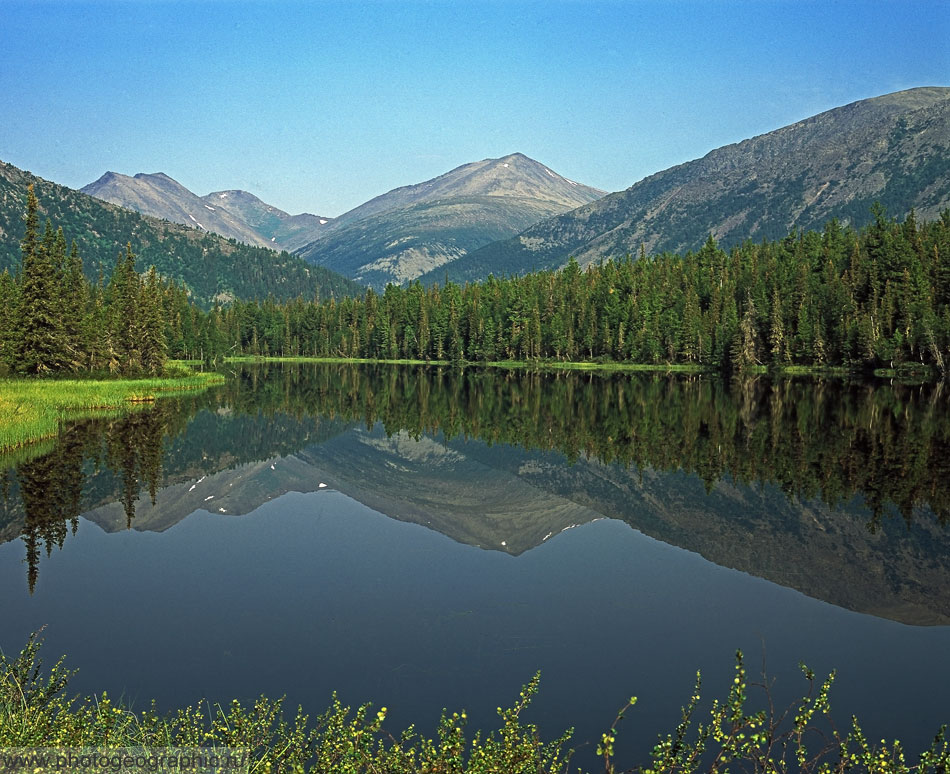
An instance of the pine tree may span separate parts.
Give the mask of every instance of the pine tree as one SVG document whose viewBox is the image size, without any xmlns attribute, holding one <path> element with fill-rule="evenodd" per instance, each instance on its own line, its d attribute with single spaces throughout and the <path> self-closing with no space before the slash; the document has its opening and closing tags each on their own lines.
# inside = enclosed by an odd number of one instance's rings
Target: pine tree
<svg viewBox="0 0 950 774">
<path fill-rule="evenodd" d="M 89 338 L 87 310 L 89 291 L 88 284 L 83 274 L 82 261 L 79 257 L 77 243 L 73 241 L 70 253 L 61 276 L 62 281 L 60 293 L 61 309 L 66 345 L 66 353 L 70 370 L 79 371 L 87 367 Z"/>
<path fill-rule="evenodd" d="M 66 364 L 66 345 L 58 294 L 59 287 L 58 268 L 53 263 L 51 253 L 55 243 L 51 228 L 47 228 L 43 243 L 39 243 L 37 237 L 37 218 L 38 202 L 31 184 L 28 188 L 26 223 L 26 232 L 21 245 L 22 262 L 19 311 L 17 325 L 19 336 L 15 361 L 16 370 L 30 374 L 58 373 Z"/>
<path fill-rule="evenodd" d="M 139 349 L 141 325 L 141 307 L 140 303 L 141 289 L 141 280 L 135 269 L 135 257 L 128 243 L 124 257 L 120 255 L 111 279 L 108 290 L 108 298 L 110 326 L 110 335 L 114 359 L 109 369 L 125 374 L 132 374 L 141 369 L 141 362 Z"/>
<path fill-rule="evenodd" d="M 110 329 L 110 323 L 106 306 L 106 291 L 100 264 L 97 282 L 89 288 L 88 312 L 86 326 L 88 349 L 86 368 L 91 371 L 106 370 L 115 360 Z"/>
<path fill-rule="evenodd" d="M 786 337 L 781 299 L 777 287 L 773 293 L 771 307 L 769 340 L 772 363 L 781 364 L 788 362 L 789 357 L 788 344 Z"/>
<path fill-rule="evenodd" d="M 702 334 L 699 299 L 694 285 L 690 283 L 687 289 L 681 322 L 680 353 L 687 362 L 701 360 L 703 355 Z"/>
<path fill-rule="evenodd" d="M 15 333 L 19 302 L 18 304 L 19 293 L 18 288 L 12 276 L 5 269 L 0 275 L 0 373 L 13 369 L 15 361 L 17 339 Z"/>
<path fill-rule="evenodd" d="M 152 266 L 147 276 L 141 299 L 141 338 L 140 351 L 142 370 L 151 375 L 160 375 L 164 369 L 167 353 L 167 346 L 165 337 L 162 301 L 162 287 L 154 266 Z"/>
<path fill-rule="evenodd" d="M 754 365 L 759 365 L 760 361 L 758 357 L 758 337 L 756 321 L 756 309 L 752 296 L 747 298 L 745 311 L 739 324 L 739 330 L 733 345 L 732 362 L 734 369 L 740 372 Z"/>
</svg>

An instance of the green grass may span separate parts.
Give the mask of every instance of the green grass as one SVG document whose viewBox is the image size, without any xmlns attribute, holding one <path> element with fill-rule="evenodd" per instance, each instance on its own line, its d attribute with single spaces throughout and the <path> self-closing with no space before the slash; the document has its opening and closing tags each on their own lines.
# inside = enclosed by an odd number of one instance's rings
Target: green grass
<svg viewBox="0 0 950 774">
<path fill-rule="evenodd" d="M 499 360 L 497 361 L 464 361 L 458 365 L 469 367 L 486 367 L 506 369 L 540 369 L 610 371 L 700 373 L 710 371 L 707 367 L 694 364 L 649 364 L 607 361 L 533 361 Z M 395 359 L 353 358 L 335 357 L 292 357 L 236 356 L 225 359 L 230 363 L 257 363 L 270 362 L 293 363 L 340 363 L 355 364 L 366 363 L 381 364 L 453 366 L 452 361 L 443 360 Z"/>
<path fill-rule="evenodd" d="M 850 369 L 843 366 L 826 366 L 786 365 L 777 368 L 775 372 L 785 375 L 816 375 L 847 376 L 854 372 Z"/>
<path fill-rule="evenodd" d="M 148 403 L 165 394 L 205 388 L 224 379 L 218 374 L 206 373 L 136 380 L 32 379 L 0 379 L 0 452 L 6 453 L 57 435 L 62 421 L 111 413 L 119 414 L 134 409 L 136 404 Z"/>
<path fill-rule="evenodd" d="M 477 364 L 491 367 L 513 369 L 572 370 L 589 371 L 616 372 L 650 372 L 673 373 L 702 373 L 710 370 L 706 367 L 696 364 L 673 364 L 667 363 L 657 364 L 605 361 L 524 361 L 504 360 L 502 361 L 490 361 Z"/>
<path fill-rule="evenodd" d="M 343 357 L 269 356 L 234 356 L 225 358 L 228 363 L 261 363 L 268 362 L 291 363 L 333 363 L 358 364 L 362 363 L 408 365 L 451 365 L 451 361 L 404 359 L 347 358 Z"/>
</svg>

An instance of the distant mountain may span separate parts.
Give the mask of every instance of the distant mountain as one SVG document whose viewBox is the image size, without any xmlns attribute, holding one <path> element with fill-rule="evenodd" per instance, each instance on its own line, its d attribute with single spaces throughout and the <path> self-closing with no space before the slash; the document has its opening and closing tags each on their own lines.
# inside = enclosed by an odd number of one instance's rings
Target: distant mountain
<svg viewBox="0 0 950 774">
<path fill-rule="evenodd" d="M 950 204 L 950 88 L 912 89 L 849 104 L 754 138 L 715 150 L 700 159 L 659 172 L 622 191 L 541 222 L 510 239 L 483 247 L 424 277 L 422 281 L 439 281 L 446 275 L 459 281 L 561 266 L 573 255 L 581 265 L 639 252 L 642 245 L 648 253 L 697 250 L 711 233 L 725 247 L 747 240 L 778 239 L 795 229 L 819 228 L 832 217 L 859 227 L 869 221 L 871 204 L 878 200 L 892 216 L 902 217 L 915 207 L 918 218 L 931 219 Z"/>
<path fill-rule="evenodd" d="M 481 246 L 514 235 L 542 219 L 596 200 L 605 193 L 565 178 L 519 152 L 505 157 L 466 164 L 432 180 L 392 190 L 340 216 L 316 241 L 298 251 L 300 257 L 381 289 L 388 282 L 403 283 L 452 261 Z"/>
<path fill-rule="evenodd" d="M 307 213 L 291 215 L 262 201 L 254 195 L 242 190 L 230 190 L 211 193 L 201 198 L 205 205 L 221 208 L 236 216 L 264 240 L 266 245 L 292 252 L 315 240 L 333 219 L 318 216 Z"/>
<path fill-rule="evenodd" d="M 154 217 L 216 233 L 252 245 L 272 247 L 258 234 L 246 224 L 224 209 L 211 205 L 170 177 L 162 173 L 148 174 L 140 173 L 131 177 L 113 172 L 107 172 L 94 182 L 81 188 L 81 192 L 105 201 Z"/>
<path fill-rule="evenodd" d="M 216 192 L 203 197 L 197 195 L 167 175 L 160 173 L 151 174 L 139 173 L 132 177 L 107 171 L 103 176 L 79 190 L 91 196 L 143 214 L 211 232 L 251 245 L 292 251 L 315 239 L 330 219 L 307 214 L 292 216 L 262 201 L 252 194 L 238 190 Z"/>
<path fill-rule="evenodd" d="M 76 240 L 88 274 L 93 280 L 100 265 L 107 279 L 119 253 L 130 242 L 140 271 L 154 265 L 161 275 L 185 284 L 199 303 L 225 302 L 234 298 L 264 298 L 270 295 L 282 299 L 354 295 L 362 293 L 365 288 L 321 267 L 314 267 L 287 253 L 237 243 L 211 233 L 146 216 L 42 179 L 0 161 L 0 270 L 14 270 L 20 263 L 20 241 L 23 236 L 27 185 L 34 184 L 42 218 L 49 218 L 56 227 L 62 227 L 68 240 Z"/>
</svg>

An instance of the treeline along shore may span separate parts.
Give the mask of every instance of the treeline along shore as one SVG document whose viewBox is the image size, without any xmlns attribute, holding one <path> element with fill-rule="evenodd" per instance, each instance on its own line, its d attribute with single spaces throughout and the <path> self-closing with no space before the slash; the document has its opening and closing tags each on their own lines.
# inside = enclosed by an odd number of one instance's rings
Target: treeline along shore
<svg viewBox="0 0 950 774">
<path fill-rule="evenodd" d="M 832 220 L 821 232 L 803 231 L 779 241 L 744 244 L 726 252 L 710 237 L 698 252 L 620 258 L 582 269 L 573 259 L 565 268 L 464 285 L 389 287 L 380 295 L 369 289 L 363 298 L 333 300 L 317 305 L 304 303 L 236 302 L 225 312 L 214 312 L 216 326 L 233 352 L 264 355 L 467 361 L 591 361 L 691 365 L 728 372 L 768 366 L 843 367 L 860 370 L 913 364 L 945 375 L 950 351 L 950 210 L 935 222 L 918 223 L 912 214 L 900 224 L 877 208 L 873 222 L 859 233 Z"/>
<path fill-rule="evenodd" d="M 933 222 L 918 222 L 913 213 L 899 223 L 876 206 L 871 223 L 858 231 L 832 220 L 820 231 L 801 231 L 778 241 L 741 244 L 726 252 L 710 237 L 698 252 L 610 259 L 583 269 L 572 259 L 563 269 L 466 284 L 388 286 L 384 292 L 318 301 L 236 300 L 227 307 L 202 308 L 191 301 L 187 288 L 162 279 L 153 268 L 140 276 L 130 247 L 119 258 L 109 279 L 88 280 L 75 246 L 67 252 L 65 235 L 48 222 L 40 238 L 33 189 L 28 192 L 20 271 L 0 273 L 0 368 L 12 373 L 35 374 L 106 372 L 132 375 L 161 373 L 167 358 L 219 360 L 228 355 L 360 358 L 463 362 L 529 361 L 629 363 L 683 365 L 726 372 L 777 367 L 870 369 L 912 368 L 946 376 L 950 355 L 950 209 Z"/>
</svg>

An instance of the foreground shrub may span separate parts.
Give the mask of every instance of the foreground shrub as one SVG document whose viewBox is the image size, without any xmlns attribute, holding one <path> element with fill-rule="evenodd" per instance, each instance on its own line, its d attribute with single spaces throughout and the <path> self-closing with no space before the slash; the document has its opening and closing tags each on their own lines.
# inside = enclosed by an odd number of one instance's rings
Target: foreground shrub
<svg viewBox="0 0 950 774">
<path fill-rule="evenodd" d="M 522 722 L 521 715 L 538 690 L 539 674 L 530 679 L 511 708 L 499 710 L 501 727 L 485 735 L 466 736 L 466 712 L 443 713 L 434 739 L 418 736 L 411 726 L 397 738 L 385 731 L 386 707 L 374 712 L 367 703 L 354 712 L 334 695 L 330 707 L 312 722 L 300 707 L 291 719 L 284 715 L 283 700 L 262 697 L 247 708 L 236 700 L 226 707 L 201 703 L 162 716 L 154 708 L 136 713 L 104 695 L 70 699 L 65 692 L 71 675 L 62 658 L 46 673 L 39 655 L 41 641 L 35 633 L 15 659 L 0 653 L 0 748 L 49 747 L 90 748 L 244 748 L 251 751 L 250 772 L 307 772 L 323 774 L 551 774 L 570 771 L 572 750 L 566 748 L 573 730 L 544 743 L 535 725 Z M 751 683 L 765 698 L 765 708 L 749 713 L 746 708 L 748 685 L 742 654 L 737 652 L 734 680 L 724 700 L 714 699 L 705 722 L 699 720 L 700 680 L 682 712 L 682 720 L 672 733 L 660 737 L 647 764 L 622 770 L 647 774 L 748 771 L 765 774 L 866 772 L 870 774 L 949 774 L 950 752 L 941 727 L 931 747 L 910 764 L 899 741 L 870 743 L 855 717 L 847 734 L 838 733 L 831 716 L 829 695 L 834 673 L 817 687 L 814 674 L 802 667 L 810 688 L 805 697 L 782 711 L 773 707 L 767 682 Z M 597 749 L 604 774 L 618 774 L 614 746 L 622 719 L 637 704 L 634 696 L 601 739 Z"/>
</svg>

